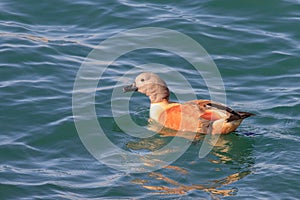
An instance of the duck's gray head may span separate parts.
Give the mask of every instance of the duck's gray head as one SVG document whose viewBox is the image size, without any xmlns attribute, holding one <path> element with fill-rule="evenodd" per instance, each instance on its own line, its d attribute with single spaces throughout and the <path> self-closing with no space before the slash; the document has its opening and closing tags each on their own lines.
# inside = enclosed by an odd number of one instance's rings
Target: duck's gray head
<svg viewBox="0 0 300 200">
<path fill-rule="evenodd" d="M 168 100 L 169 98 L 169 91 L 167 86 L 165 82 L 156 74 L 148 72 L 144 72 L 137 76 L 133 84 L 123 88 L 123 91 L 126 92 L 133 91 L 137 91 L 146 95 L 150 98 L 151 103 L 155 103 L 160 102 L 164 100 Z"/>
</svg>

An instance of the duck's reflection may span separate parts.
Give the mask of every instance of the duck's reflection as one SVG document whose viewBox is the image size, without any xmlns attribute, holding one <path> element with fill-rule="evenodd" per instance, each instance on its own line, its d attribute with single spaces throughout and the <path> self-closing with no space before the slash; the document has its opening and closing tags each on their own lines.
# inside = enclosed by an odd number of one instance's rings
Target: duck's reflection
<svg viewBox="0 0 300 200">
<path fill-rule="evenodd" d="M 144 188 L 154 191 L 161 194 L 185 194 L 190 191 L 195 190 L 201 190 L 210 193 L 215 200 L 218 197 L 213 195 L 230 196 L 232 196 L 236 194 L 237 190 L 237 188 L 229 189 L 217 189 L 225 186 L 235 182 L 243 178 L 252 172 L 249 170 L 247 171 L 232 174 L 224 178 L 210 181 L 210 183 L 204 184 L 194 184 L 188 185 L 182 184 L 177 181 L 167 177 L 162 174 L 157 172 L 153 172 L 149 173 L 149 177 L 150 177 L 157 180 L 161 180 L 165 182 L 167 184 L 172 186 L 158 186 L 150 185 L 151 180 L 136 179 L 131 182 L 133 182 L 137 184 L 141 184 Z M 176 173 L 180 173 L 187 170 L 181 169 Z M 169 169 L 171 169 L 176 166 L 169 166 Z"/>
<path fill-rule="evenodd" d="M 254 163 L 252 155 L 252 140 L 246 137 L 233 134 L 219 136 L 217 140 L 212 140 L 214 146 L 211 152 L 206 158 L 201 160 L 199 159 L 187 162 L 183 167 L 169 165 L 158 172 L 153 172 L 149 173 L 147 178 L 133 180 L 134 183 L 139 184 L 144 188 L 155 192 L 153 193 L 168 194 L 185 194 L 194 190 L 201 190 L 209 193 L 213 199 L 218 199 L 218 196 L 232 196 L 236 194 L 238 189 L 237 188 L 223 189 L 222 188 L 238 181 L 252 173 L 252 167 Z M 149 126 L 150 129 L 157 132 L 159 131 L 160 137 L 142 139 L 137 142 L 132 142 L 128 143 L 127 148 L 135 150 L 145 150 L 154 151 L 164 146 L 169 141 L 165 138 L 177 136 L 186 138 L 196 147 L 203 142 L 205 135 L 190 133 L 176 133 L 178 132 L 158 127 Z M 217 171 L 230 171 L 232 172 L 218 179 L 205 180 L 197 179 L 197 183 L 181 183 L 173 177 L 180 177 L 180 179 L 189 179 L 189 177 L 193 177 L 193 169 L 188 169 L 192 165 L 199 165 L 199 170 L 203 168 L 204 162 L 209 163 L 213 166 L 214 170 L 210 170 L 213 175 Z M 207 169 L 204 173 L 211 173 Z M 159 179 L 160 183 L 156 183 Z"/>
</svg>

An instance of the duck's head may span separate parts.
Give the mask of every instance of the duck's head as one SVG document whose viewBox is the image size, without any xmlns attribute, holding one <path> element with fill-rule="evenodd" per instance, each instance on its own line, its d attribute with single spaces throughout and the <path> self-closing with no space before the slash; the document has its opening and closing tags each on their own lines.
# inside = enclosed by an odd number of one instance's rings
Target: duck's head
<svg viewBox="0 0 300 200">
<path fill-rule="evenodd" d="M 148 72 L 146 72 L 138 75 L 135 80 L 133 84 L 130 85 L 123 88 L 123 91 L 126 92 L 133 91 L 137 91 L 146 95 L 150 98 L 151 103 L 157 103 L 166 100 L 168 101 L 169 97 L 169 90 L 165 82 L 156 74 Z"/>
</svg>

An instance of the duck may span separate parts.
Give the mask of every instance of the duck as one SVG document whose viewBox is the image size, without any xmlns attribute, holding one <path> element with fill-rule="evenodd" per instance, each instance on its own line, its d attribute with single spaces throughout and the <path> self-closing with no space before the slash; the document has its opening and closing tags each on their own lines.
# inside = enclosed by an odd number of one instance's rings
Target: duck
<svg viewBox="0 0 300 200">
<path fill-rule="evenodd" d="M 228 134 L 234 132 L 239 126 L 244 119 L 254 115 L 255 114 L 249 112 L 235 111 L 223 104 L 209 100 L 201 99 L 188 101 L 183 103 L 173 102 L 169 100 L 170 92 L 165 81 L 160 78 L 157 74 L 149 72 L 143 72 L 137 76 L 132 84 L 123 88 L 123 92 L 138 92 L 144 94 L 150 98 L 150 104 L 149 119 L 153 120 L 164 127 L 176 131 L 191 132 L 205 134 Z"/>
</svg>

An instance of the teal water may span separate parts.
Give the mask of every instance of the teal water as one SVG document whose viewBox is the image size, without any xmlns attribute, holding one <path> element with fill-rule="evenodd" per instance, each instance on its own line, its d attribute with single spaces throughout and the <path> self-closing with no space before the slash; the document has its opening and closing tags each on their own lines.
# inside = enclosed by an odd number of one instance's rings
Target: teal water
<svg viewBox="0 0 300 200">
<path fill-rule="evenodd" d="M 296 0 L 236 1 L 206 0 L 199 3 L 195 1 L 182 1 L 172 2 L 120 0 L 116 1 L 67 0 L 59 1 L 5 0 L 1 1 L 0 28 L 1 53 L 0 58 L 0 97 L 0 199 L 199 199 L 300 199 L 300 169 L 299 158 L 300 124 L 299 80 L 300 76 L 300 2 Z M 234 109 L 252 112 L 257 116 L 245 120 L 236 133 L 220 137 L 217 143 L 209 154 L 203 158 L 197 157 L 202 141 L 193 143 L 183 155 L 168 167 L 149 173 L 130 174 L 113 169 L 95 159 L 87 150 L 81 141 L 74 124 L 72 109 L 72 98 L 73 86 L 77 72 L 87 56 L 98 44 L 111 36 L 125 30 L 149 26 L 166 28 L 178 31 L 191 37 L 204 47 L 211 56 L 218 67 L 225 85 L 227 100 L 227 104 Z M 149 63 L 158 63 L 163 64 L 184 75 L 196 92 L 199 98 L 209 98 L 205 84 L 188 62 L 174 54 L 152 49 L 134 51 L 122 56 L 105 71 L 96 93 L 96 111 L 98 120 L 107 136 L 117 147 L 140 153 L 151 151 L 169 142 L 171 138 L 157 135 L 144 139 L 138 139 L 130 136 L 115 123 L 110 104 L 118 99 L 111 99 L 112 91 L 132 81 L 135 75 L 142 70 L 141 65 Z M 131 115 L 135 122 L 141 125 L 147 125 L 149 102 L 145 96 L 134 94 L 130 101 Z M 175 80 L 169 79 L 168 84 L 180 94 L 185 94 L 185 89 Z M 128 74 L 120 84 L 116 80 L 132 69 L 137 69 Z M 172 77 L 173 71 L 166 71 L 168 75 Z M 117 115 L 122 116 L 121 110 Z"/>
</svg>

